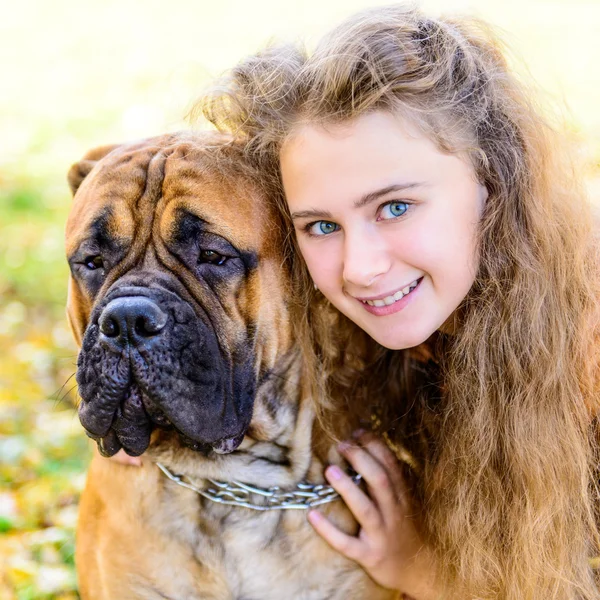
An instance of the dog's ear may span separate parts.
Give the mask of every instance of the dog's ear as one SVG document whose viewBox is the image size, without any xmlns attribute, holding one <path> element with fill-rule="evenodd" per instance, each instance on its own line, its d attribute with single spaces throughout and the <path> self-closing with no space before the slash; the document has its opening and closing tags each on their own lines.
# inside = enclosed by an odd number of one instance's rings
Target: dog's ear
<svg viewBox="0 0 600 600">
<path fill-rule="evenodd" d="M 106 145 L 88 151 L 80 161 L 72 165 L 68 172 L 67 179 L 71 190 L 74 195 L 87 175 L 91 172 L 97 162 L 120 145 Z"/>
</svg>

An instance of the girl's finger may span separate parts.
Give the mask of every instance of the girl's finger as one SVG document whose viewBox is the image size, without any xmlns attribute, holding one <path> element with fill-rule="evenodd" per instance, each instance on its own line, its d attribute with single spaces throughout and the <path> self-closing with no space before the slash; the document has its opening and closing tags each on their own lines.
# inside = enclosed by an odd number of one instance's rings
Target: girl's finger
<svg viewBox="0 0 600 600">
<path fill-rule="evenodd" d="M 363 556 L 363 546 L 358 538 L 345 534 L 329 521 L 326 517 L 316 510 L 313 509 L 308 512 L 308 520 L 320 536 L 334 549 L 352 560 L 359 562 Z"/>
<path fill-rule="evenodd" d="M 399 501 L 405 508 L 409 508 L 410 500 L 408 490 L 397 458 L 387 445 L 382 440 L 371 433 L 363 433 L 357 438 L 365 450 L 367 450 L 385 469 L 394 489 L 396 501 Z"/>
<path fill-rule="evenodd" d="M 342 443 L 338 446 L 339 450 L 357 472 L 361 474 L 368 486 L 370 495 L 381 509 L 388 512 L 399 504 L 394 487 L 390 478 L 385 468 L 372 454 L 362 447 Z"/>
<path fill-rule="evenodd" d="M 326 477 L 330 484 L 340 495 L 356 519 L 363 529 L 371 531 L 382 526 L 383 522 L 382 517 L 377 506 L 373 502 L 348 475 L 343 472 L 338 466 L 332 465 L 327 468 L 325 472 Z"/>
</svg>

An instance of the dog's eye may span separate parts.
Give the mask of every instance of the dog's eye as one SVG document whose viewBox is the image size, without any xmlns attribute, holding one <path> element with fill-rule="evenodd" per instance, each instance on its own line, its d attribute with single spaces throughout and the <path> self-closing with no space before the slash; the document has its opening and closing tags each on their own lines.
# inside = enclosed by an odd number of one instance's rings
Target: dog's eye
<svg viewBox="0 0 600 600">
<path fill-rule="evenodd" d="M 84 259 L 84 263 L 86 267 L 90 270 L 95 270 L 100 269 L 104 267 L 104 261 L 100 255 L 96 255 L 94 256 L 89 256 Z"/>
<path fill-rule="evenodd" d="M 227 261 L 227 257 L 220 254 L 212 250 L 203 250 L 200 252 L 199 263 L 207 263 L 215 265 L 222 265 Z"/>
</svg>

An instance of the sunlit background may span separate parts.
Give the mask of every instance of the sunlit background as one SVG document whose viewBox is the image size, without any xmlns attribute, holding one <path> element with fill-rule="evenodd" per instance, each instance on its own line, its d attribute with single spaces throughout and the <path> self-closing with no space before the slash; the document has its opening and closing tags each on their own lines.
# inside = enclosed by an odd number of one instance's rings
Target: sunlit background
<svg viewBox="0 0 600 600">
<path fill-rule="evenodd" d="M 186 128 L 185 115 L 211 79 L 272 39 L 314 41 L 329 27 L 356 10 L 371 4 L 358 0 L 326 0 L 233 2 L 222 1 L 106 0 L 95 2 L 67 0 L 19 0 L 1 3 L 0 24 L 0 599 L 78 598 L 73 565 L 74 533 L 78 498 L 91 451 L 73 409 L 76 352 L 64 319 L 67 271 L 63 255 L 63 229 L 71 198 L 64 177 L 71 163 L 92 147 Z M 528 69 L 517 63 L 524 76 L 533 78 L 562 115 L 569 130 L 580 139 L 584 172 L 592 197 L 600 195 L 600 1 L 489 0 L 469 2 L 430 0 L 422 5 L 433 12 L 473 13 L 496 24 Z"/>
</svg>

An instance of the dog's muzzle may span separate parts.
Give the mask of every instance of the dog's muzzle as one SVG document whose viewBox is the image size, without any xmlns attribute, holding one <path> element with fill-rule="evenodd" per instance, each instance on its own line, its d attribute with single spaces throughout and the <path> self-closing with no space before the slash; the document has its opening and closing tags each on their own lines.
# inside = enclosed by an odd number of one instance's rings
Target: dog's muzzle
<svg viewBox="0 0 600 600">
<path fill-rule="evenodd" d="M 225 453 L 235 450 L 242 440 L 251 419 L 256 385 L 252 364 L 251 343 L 223 349 L 208 318 L 201 318 L 189 304 L 172 291 L 159 287 L 126 286 L 113 290 L 93 313 L 84 337 L 78 361 L 77 379 L 82 400 L 79 409 L 80 419 L 89 436 L 97 441 L 102 454 L 110 456 L 123 447 L 130 455 L 138 455 L 146 451 L 154 427 L 174 428 L 185 445 L 199 451 Z"/>
</svg>

